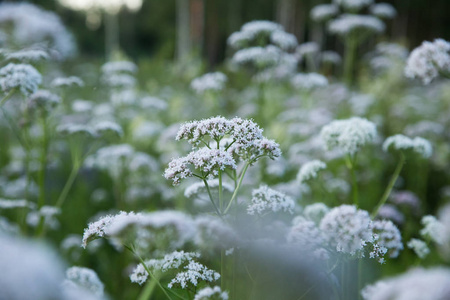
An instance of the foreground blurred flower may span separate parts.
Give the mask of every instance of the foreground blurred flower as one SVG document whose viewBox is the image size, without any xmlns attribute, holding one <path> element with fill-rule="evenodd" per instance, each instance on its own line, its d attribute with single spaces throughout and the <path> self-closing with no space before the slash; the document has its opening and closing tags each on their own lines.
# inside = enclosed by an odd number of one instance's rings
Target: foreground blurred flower
<svg viewBox="0 0 450 300">
<path fill-rule="evenodd" d="M 450 293 L 450 269 L 439 267 L 437 268 L 425 269 L 419 268 L 410 270 L 404 274 L 383 280 L 377 282 L 364 288 L 361 294 L 365 300 L 401 300 L 405 299 L 412 300 L 421 300 L 425 299 L 430 300 L 438 300 L 449 299 Z"/>
</svg>

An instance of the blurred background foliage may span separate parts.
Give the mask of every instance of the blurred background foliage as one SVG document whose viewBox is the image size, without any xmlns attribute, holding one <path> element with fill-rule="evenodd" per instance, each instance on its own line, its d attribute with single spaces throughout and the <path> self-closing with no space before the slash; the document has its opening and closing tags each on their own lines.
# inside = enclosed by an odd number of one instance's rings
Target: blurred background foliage
<svg viewBox="0 0 450 300">
<path fill-rule="evenodd" d="M 313 24 L 309 16 L 310 9 L 318 4 L 331 2 L 320 0 L 171 0 L 167 1 L 155 0 L 144 0 L 141 7 L 136 13 L 123 9 L 118 13 L 120 46 L 126 55 L 134 59 L 141 58 L 154 58 L 171 60 L 177 56 L 177 39 L 185 37 L 177 37 L 177 23 L 181 17 L 189 19 L 189 44 L 183 47 L 196 57 L 200 56 L 207 61 L 210 68 L 222 62 L 226 54 L 226 38 L 246 22 L 259 19 L 276 21 L 284 26 L 287 32 L 294 33 L 300 43 L 313 40 Z M 448 40 L 450 39 L 450 19 L 448 15 L 450 8 L 450 0 L 386 0 L 398 10 L 397 18 L 389 22 L 387 34 L 395 41 L 400 42 L 410 48 L 416 47 L 424 40 L 431 40 L 439 37 Z M 104 15 L 98 12 L 83 12 L 69 9 L 56 0 L 34 0 L 29 2 L 34 3 L 48 10 L 54 11 L 60 16 L 76 37 L 82 56 L 97 56 L 105 53 L 105 28 Z M 335 49 L 341 47 L 337 40 L 332 38 L 327 41 L 327 47 Z M 176 11 L 182 9 L 183 17 Z"/>
</svg>

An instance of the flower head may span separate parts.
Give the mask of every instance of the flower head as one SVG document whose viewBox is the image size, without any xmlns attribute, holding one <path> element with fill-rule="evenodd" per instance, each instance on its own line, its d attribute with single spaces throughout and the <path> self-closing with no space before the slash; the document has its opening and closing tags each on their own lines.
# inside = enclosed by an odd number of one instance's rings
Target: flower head
<svg viewBox="0 0 450 300">
<path fill-rule="evenodd" d="M 247 213 L 251 215 L 263 215 L 269 212 L 276 212 L 280 211 L 292 213 L 295 206 L 295 203 L 293 199 L 286 195 L 270 188 L 268 186 L 262 185 L 257 189 L 253 190 L 252 195 L 251 203 L 247 209 Z"/>
<path fill-rule="evenodd" d="M 373 142 L 377 134 L 376 125 L 366 119 L 355 117 L 343 120 L 336 120 L 327 125 L 322 128 L 320 135 L 326 144 L 328 149 L 337 148 L 350 155 L 355 155 L 358 150 L 365 145 L 371 142 Z"/>
<path fill-rule="evenodd" d="M 35 92 L 42 81 L 42 76 L 35 68 L 30 65 L 26 64 L 18 64 L 10 63 L 4 67 L 0 69 L 0 86 L 5 93 L 17 88 L 25 95 L 31 94 Z"/>
</svg>

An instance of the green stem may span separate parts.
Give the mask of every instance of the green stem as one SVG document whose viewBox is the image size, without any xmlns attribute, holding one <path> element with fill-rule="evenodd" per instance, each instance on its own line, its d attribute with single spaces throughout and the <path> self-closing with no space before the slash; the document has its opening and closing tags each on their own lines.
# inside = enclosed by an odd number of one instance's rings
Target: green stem
<svg viewBox="0 0 450 300">
<path fill-rule="evenodd" d="M 400 155 L 400 159 L 392 176 L 379 202 L 375 208 L 371 215 L 372 219 L 376 217 L 380 208 L 384 205 L 388 198 L 394 186 L 397 179 L 398 178 L 403 167 L 405 162 L 405 156 L 401 151 Z"/>
<path fill-rule="evenodd" d="M 150 299 L 150 298 L 154 291 L 157 284 L 156 280 L 151 280 L 147 282 L 143 290 L 138 297 L 137 300 L 145 300 Z"/>
<path fill-rule="evenodd" d="M 344 75 L 344 79 L 346 83 L 350 86 L 352 86 L 353 82 L 353 76 L 354 68 L 355 56 L 357 48 L 357 39 L 351 35 L 350 35 L 346 37 L 345 44 Z"/>
<path fill-rule="evenodd" d="M 9 98 L 15 93 L 16 89 L 17 88 L 14 88 L 10 90 L 0 101 L 0 108 L 4 105 Z"/>
<path fill-rule="evenodd" d="M 206 187 L 210 200 L 214 207 L 218 216 L 222 218 L 222 216 L 221 211 L 220 211 L 215 203 L 211 193 L 209 185 L 206 179 L 204 178 L 203 177 L 203 181 Z"/>
<path fill-rule="evenodd" d="M 56 207 L 61 208 L 64 203 L 71 188 L 75 180 L 81 165 L 79 162 L 78 162 L 73 165 L 73 166 L 70 174 L 66 182 L 60 195 L 57 200 L 56 204 L 55 205 Z"/>
<path fill-rule="evenodd" d="M 357 182 L 355 169 L 356 165 L 356 156 L 352 159 L 353 158 L 349 155 L 347 155 L 346 158 L 346 163 L 351 173 L 352 183 L 352 190 L 353 204 L 357 207 L 359 206 L 358 193 L 358 187 Z"/>
<path fill-rule="evenodd" d="M 49 147 L 49 143 L 48 128 L 46 119 L 45 116 L 42 120 L 43 137 L 42 146 L 42 150 L 40 160 L 40 167 L 38 179 L 39 181 L 39 189 L 38 208 L 40 209 L 45 203 L 45 180 L 47 160 L 48 151 Z"/>
<path fill-rule="evenodd" d="M 247 170 L 250 165 L 250 162 L 247 162 L 245 165 L 240 177 L 237 187 L 235 189 L 231 199 L 226 208 L 224 212 L 224 214 L 228 214 L 227 213 L 231 207 L 232 204 L 237 195 L 238 192 L 240 188 L 245 174 Z"/>
</svg>

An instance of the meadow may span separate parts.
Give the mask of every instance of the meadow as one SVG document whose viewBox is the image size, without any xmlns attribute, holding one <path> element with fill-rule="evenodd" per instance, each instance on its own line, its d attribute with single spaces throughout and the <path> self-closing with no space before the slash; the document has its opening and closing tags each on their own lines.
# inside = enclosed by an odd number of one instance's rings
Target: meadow
<svg viewBox="0 0 450 300">
<path fill-rule="evenodd" d="M 391 5 L 368 0 L 336 0 L 314 7 L 309 16 L 321 30 L 322 42 L 310 41 L 299 44 L 296 37 L 274 21 L 251 20 L 227 38 L 226 61 L 210 71 L 197 58 L 180 63 L 143 57 L 135 61 L 118 51 L 109 59 L 79 57 L 75 40 L 56 14 L 28 3 L 0 3 L 0 287 L 0 300 L 106 299 L 229 300 L 356 300 L 450 300 L 450 42 L 440 39 L 425 41 L 414 50 L 389 40 L 388 29 L 397 12 Z M 341 49 L 324 49 L 325 39 L 331 36 L 339 40 Z"/>
</svg>

